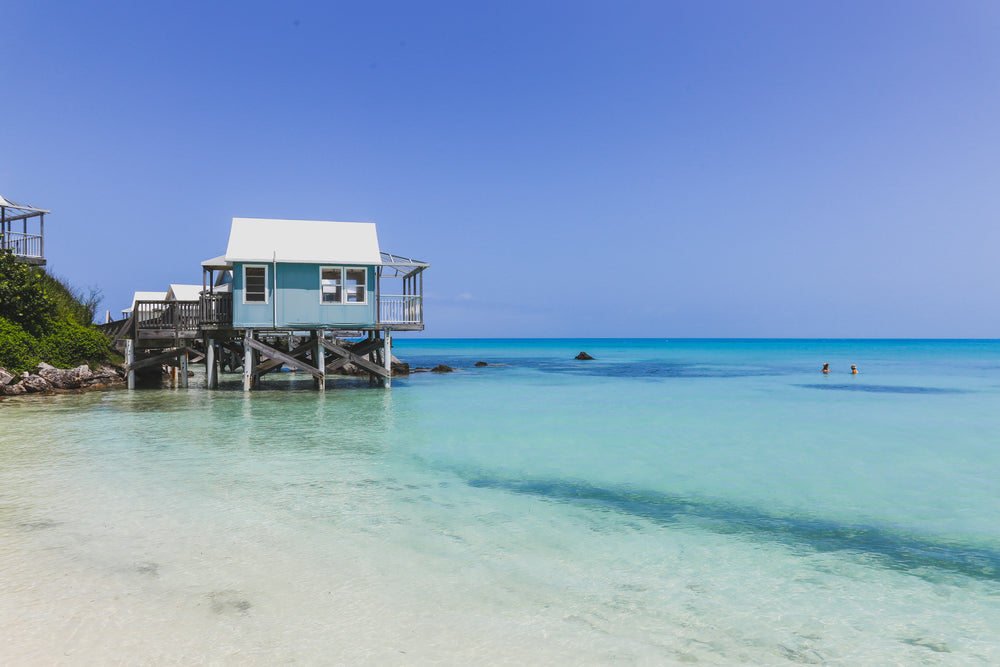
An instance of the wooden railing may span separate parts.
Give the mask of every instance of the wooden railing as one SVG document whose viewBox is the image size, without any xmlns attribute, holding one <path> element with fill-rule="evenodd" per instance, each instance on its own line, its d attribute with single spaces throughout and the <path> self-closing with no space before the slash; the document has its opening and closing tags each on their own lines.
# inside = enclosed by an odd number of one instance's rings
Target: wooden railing
<svg viewBox="0 0 1000 667">
<path fill-rule="evenodd" d="M 199 301 L 136 301 L 133 310 L 133 316 L 138 329 L 159 329 L 194 330 L 199 327 L 200 319 Z"/>
<path fill-rule="evenodd" d="M 136 301 L 131 315 L 126 320 L 100 325 L 101 330 L 115 340 L 130 336 L 138 330 L 151 330 L 196 331 L 203 327 L 226 327 L 233 324 L 233 296 L 230 292 L 211 295 L 204 295 L 197 301 Z M 418 295 L 381 295 L 379 299 L 379 324 L 414 325 L 422 324 L 422 297 Z"/>
<path fill-rule="evenodd" d="M 31 234 L 9 231 L 5 233 L 0 233 L 0 248 L 11 251 L 16 256 L 41 259 L 43 258 L 43 252 L 42 235 Z"/>
<path fill-rule="evenodd" d="M 200 307 L 200 314 L 201 324 L 205 325 L 220 326 L 227 326 L 232 324 L 233 320 L 233 299 L 231 293 L 218 293 L 220 294 L 203 295 L 199 301 Z"/>
<path fill-rule="evenodd" d="M 422 324 L 422 297 L 418 295 L 379 295 L 379 324 Z"/>
</svg>

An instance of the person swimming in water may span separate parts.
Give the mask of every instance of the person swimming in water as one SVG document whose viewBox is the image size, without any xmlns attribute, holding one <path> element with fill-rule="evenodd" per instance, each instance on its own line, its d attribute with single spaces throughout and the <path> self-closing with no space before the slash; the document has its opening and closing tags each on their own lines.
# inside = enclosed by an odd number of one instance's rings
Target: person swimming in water
<svg viewBox="0 0 1000 667">
<path fill-rule="evenodd" d="M 858 370 L 856 365 L 852 364 L 851 367 L 851 373 L 854 374 L 858 374 Z"/>
<path fill-rule="evenodd" d="M 829 362 L 823 364 L 822 372 L 825 374 L 829 374 L 830 373 Z"/>
</svg>

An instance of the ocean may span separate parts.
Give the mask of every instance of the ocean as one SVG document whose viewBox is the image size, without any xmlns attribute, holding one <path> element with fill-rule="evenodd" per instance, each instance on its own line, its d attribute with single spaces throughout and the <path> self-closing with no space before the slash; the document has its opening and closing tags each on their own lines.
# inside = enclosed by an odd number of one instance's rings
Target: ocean
<svg viewBox="0 0 1000 667">
<path fill-rule="evenodd" d="M 245 395 L 238 375 L 223 375 L 221 389 L 208 392 L 200 369 L 189 387 L 9 398 L 0 402 L 0 658 L 2 664 L 663 664 L 1000 665 L 1000 342 L 873 340 L 438 340 L 399 337 L 393 352 L 412 366 L 452 365 L 453 374 L 415 373 L 381 389 L 352 379 L 329 380 L 326 392 L 313 391 L 310 377 L 286 372 L 265 377 L 260 390 Z M 575 361 L 582 350 L 596 359 Z"/>
</svg>

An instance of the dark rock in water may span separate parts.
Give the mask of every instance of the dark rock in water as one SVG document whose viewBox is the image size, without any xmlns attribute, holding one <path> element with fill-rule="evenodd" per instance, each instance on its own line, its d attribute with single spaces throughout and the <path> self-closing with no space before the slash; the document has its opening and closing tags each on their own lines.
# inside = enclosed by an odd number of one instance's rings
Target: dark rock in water
<svg viewBox="0 0 1000 667">
<path fill-rule="evenodd" d="M 455 370 L 448 366 L 443 364 L 439 364 L 439 365 L 431 369 L 431 372 L 440 373 L 447 373 L 452 372 Z"/>
<path fill-rule="evenodd" d="M 574 358 L 577 360 L 594 360 L 594 357 L 593 357 L 584 351 L 582 351 Z"/>
<path fill-rule="evenodd" d="M 410 368 L 408 363 L 393 360 L 391 364 L 391 370 L 392 376 L 399 376 L 406 375 L 410 374 Z"/>
<path fill-rule="evenodd" d="M 489 365 L 487 362 L 482 361 L 478 361 L 474 364 L 476 368 L 477 367 L 485 367 Z"/>
</svg>

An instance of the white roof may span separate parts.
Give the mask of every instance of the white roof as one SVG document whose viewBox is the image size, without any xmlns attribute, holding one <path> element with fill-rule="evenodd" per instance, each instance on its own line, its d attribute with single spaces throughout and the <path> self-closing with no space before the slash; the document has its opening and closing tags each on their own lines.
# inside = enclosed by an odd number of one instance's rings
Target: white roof
<svg viewBox="0 0 1000 667">
<path fill-rule="evenodd" d="M 151 291 L 136 291 L 133 296 L 132 303 L 130 307 L 121 311 L 124 313 L 132 312 L 137 301 L 165 301 L 167 297 L 167 292 Z"/>
<path fill-rule="evenodd" d="M 234 218 L 232 224 L 225 260 L 229 262 L 278 262 L 378 265 L 381 261 L 375 223 Z"/>
<path fill-rule="evenodd" d="M 182 301 L 198 301 L 203 288 L 201 285 L 174 284 L 170 284 L 166 299 Z"/>
<path fill-rule="evenodd" d="M 201 262 L 202 267 L 206 269 L 232 269 L 232 264 L 226 261 L 225 255 L 221 255 Z"/>
</svg>

